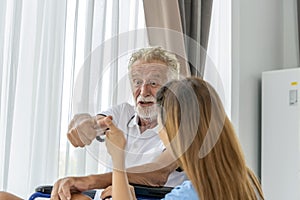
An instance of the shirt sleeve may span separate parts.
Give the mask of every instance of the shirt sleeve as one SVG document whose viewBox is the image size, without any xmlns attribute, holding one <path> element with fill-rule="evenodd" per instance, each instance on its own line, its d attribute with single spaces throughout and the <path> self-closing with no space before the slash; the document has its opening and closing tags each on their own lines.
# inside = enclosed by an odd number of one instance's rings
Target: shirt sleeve
<svg viewBox="0 0 300 200">
<path fill-rule="evenodd" d="M 175 187 L 171 192 L 167 194 L 163 200 L 197 200 L 199 199 L 197 194 L 192 185 L 190 181 L 185 181 L 180 185 Z"/>
</svg>

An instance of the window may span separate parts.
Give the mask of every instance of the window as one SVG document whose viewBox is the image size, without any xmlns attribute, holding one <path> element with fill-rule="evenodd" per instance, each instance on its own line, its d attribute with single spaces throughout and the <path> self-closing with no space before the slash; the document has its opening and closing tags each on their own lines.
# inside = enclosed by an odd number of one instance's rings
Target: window
<svg viewBox="0 0 300 200">
<path fill-rule="evenodd" d="M 104 172 L 106 168 L 105 161 L 101 160 L 97 163 L 98 156 L 94 155 L 100 150 L 93 147 L 85 147 L 85 149 L 75 149 L 69 143 L 66 136 L 68 125 L 73 116 L 78 110 L 74 108 L 77 100 L 76 95 L 72 92 L 77 92 L 76 83 L 83 72 L 87 59 L 94 58 L 92 54 L 103 54 L 102 49 L 106 49 L 105 45 L 117 40 L 116 36 L 120 35 L 130 39 L 130 34 L 137 29 L 141 29 L 145 28 L 144 14 L 142 1 L 127 0 L 123 1 L 110 1 L 96 0 L 93 6 L 89 1 L 78 1 L 77 6 L 75 1 L 68 1 L 67 14 L 65 52 L 64 87 L 62 107 L 61 128 L 59 170 L 59 176 L 62 177 L 73 174 L 80 175 Z M 108 97 L 116 87 L 122 87 L 124 82 L 128 87 L 127 78 L 127 68 L 129 57 L 131 52 L 127 52 L 127 54 L 118 56 L 117 62 L 112 55 L 105 54 L 106 57 L 111 56 L 112 61 L 108 62 L 111 66 L 102 66 L 103 70 L 100 77 L 97 80 L 97 86 L 94 88 L 101 94 L 95 94 L 100 98 L 94 97 L 94 99 L 87 101 L 98 101 L 97 108 L 93 107 L 92 110 L 79 110 L 82 112 L 88 112 L 92 114 L 96 114 L 102 110 L 108 108 L 112 103 L 112 97 Z M 123 102 L 125 98 L 131 101 L 131 92 L 126 88 L 126 94 L 119 94 L 114 104 Z M 102 143 L 99 148 L 105 148 Z M 87 76 L 85 80 L 90 80 Z M 113 89 L 110 85 L 114 85 Z M 116 53 L 120 52 L 113 52 L 112 54 Z M 132 47 L 135 48 L 133 43 Z"/>
<path fill-rule="evenodd" d="M 206 67 L 205 78 L 209 81 L 211 81 L 213 85 L 216 89 L 222 99 L 224 106 L 228 116 L 231 117 L 231 0 L 223 0 L 221 1 L 213 1 L 213 7 L 212 14 L 210 31 L 208 47 L 207 54 L 208 54 L 207 63 L 210 67 Z"/>
</svg>

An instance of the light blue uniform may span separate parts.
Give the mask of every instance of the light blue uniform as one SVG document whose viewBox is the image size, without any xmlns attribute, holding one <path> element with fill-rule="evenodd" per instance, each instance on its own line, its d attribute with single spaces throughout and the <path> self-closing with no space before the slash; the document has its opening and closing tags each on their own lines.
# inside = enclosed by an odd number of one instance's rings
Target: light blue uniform
<svg viewBox="0 0 300 200">
<path fill-rule="evenodd" d="M 167 194 L 163 200 L 197 200 L 199 199 L 197 193 L 193 187 L 191 181 L 187 180 L 188 181 L 184 181 L 181 185 L 176 186 L 171 192 Z"/>
</svg>

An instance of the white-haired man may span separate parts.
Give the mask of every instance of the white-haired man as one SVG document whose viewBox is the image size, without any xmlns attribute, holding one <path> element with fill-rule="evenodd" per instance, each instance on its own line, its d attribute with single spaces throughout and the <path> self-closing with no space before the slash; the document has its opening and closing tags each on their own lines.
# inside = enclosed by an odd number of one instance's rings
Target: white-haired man
<svg viewBox="0 0 300 200">
<path fill-rule="evenodd" d="M 174 54 L 172 54 L 160 47 L 150 47 L 141 49 L 132 54 L 128 67 L 130 81 L 133 95 L 135 102 L 134 106 L 127 103 L 121 104 L 99 114 L 94 118 L 86 120 L 79 124 L 75 123 L 78 118 L 83 116 L 80 114 L 75 116 L 69 125 L 68 138 L 74 147 L 83 147 L 90 144 L 97 136 L 97 131 L 95 127 L 100 126 L 104 131 L 106 128 L 103 121 L 105 116 L 111 116 L 114 122 L 126 135 L 127 141 L 126 154 L 126 165 L 129 183 L 153 186 L 174 186 L 179 184 L 185 180 L 186 176 L 182 173 L 176 171 L 177 165 L 172 157 L 168 152 L 159 138 L 158 133 L 157 113 L 155 96 L 159 88 L 168 81 L 179 77 L 179 63 Z M 80 199 L 89 199 L 88 197 L 80 193 L 88 190 L 105 188 L 111 185 L 112 181 L 112 173 L 105 173 L 103 174 L 92 175 L 81 177 L 68 177 L 60 179 L 55 183 L 51 195 L 51 200 Z M 99 198 L 99 194 L 97 194 L 94 199 Z"/>
</svg>

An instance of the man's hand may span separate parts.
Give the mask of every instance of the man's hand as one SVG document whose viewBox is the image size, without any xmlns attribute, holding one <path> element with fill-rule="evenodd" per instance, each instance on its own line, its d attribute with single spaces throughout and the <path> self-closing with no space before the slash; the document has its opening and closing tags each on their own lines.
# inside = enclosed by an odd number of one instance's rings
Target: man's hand
<svg viewBox="0 0 300 200">
<path fill-rule="evenodd" d="M 90 180 L 86 177 L 67 177 L 65 178 L 59 179 L 54 185 L 51 194 L 51 200 L 70 200 L 71 198 L 71 194 L 75 193 L 79 193 L 83 191 L 89 190 L 89 185 Z"/>
<path fill-rule="evenodd" d="M 100 198 L 104 200 L 111 197 L 112 197 L 112 186 L 109 186 L 103 190 L 100 197 L 102 197 Z M 134 187 L 130 185 L 129 185 L 131 196 L 134 198 L 132 199 L 136 199 Z"/>
<path fill-rule="evenodd" d="M 69 125 L 67 136 L 69 140 L 74 147 L 84 147 L 85 145 L 89 145 L 96 137 L 98 135 L 105 132 L 106 128 L 107 128 L 104 122 L 103 123 L 104 116 L 98 115 L 94 117 L 88 114 L 78 114 L 74 116 Z M 111 115 L 109 117 L 112 119 Z"/>
</svg>

